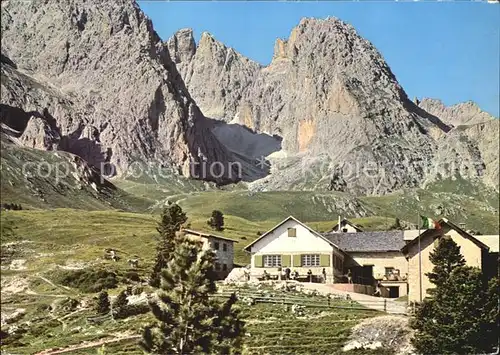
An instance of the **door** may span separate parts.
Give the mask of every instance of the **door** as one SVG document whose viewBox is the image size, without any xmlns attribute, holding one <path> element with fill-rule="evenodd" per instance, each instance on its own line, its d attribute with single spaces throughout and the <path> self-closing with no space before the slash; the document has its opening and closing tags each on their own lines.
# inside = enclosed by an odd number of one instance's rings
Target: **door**
<svg viewBox="0 0 500 355">
<path fill-rule="evenodd" d="M 397 287 L 391 286 L 393 287 L 389 287 L 389 298 L 398 298 L 399 296 L 399 287 Z"/>
<path fill-rule="evenodd" d="M 373 279 L 373 265 L 363 265 L 362 270 L 362 278 L 360 283 L 366 285 L 372 285 L 374 284 Z"/>
</svg>

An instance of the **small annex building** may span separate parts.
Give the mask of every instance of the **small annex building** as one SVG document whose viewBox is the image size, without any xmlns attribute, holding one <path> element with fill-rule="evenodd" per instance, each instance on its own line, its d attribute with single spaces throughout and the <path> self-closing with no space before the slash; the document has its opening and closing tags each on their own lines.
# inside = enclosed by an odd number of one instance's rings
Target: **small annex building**
<svg viewBox="0 0 500 355">
<path fill-rule="evenodd" d="M 237 241 L 229 238 L 189 229 L 182 229 L 186 236 L 202 241 L 203 245 L 202 249 L 205 250 L 209 249 L 213 250 L 216 256 L 215 270 L 219 279 L 223 279 L 230 273 L 234 266 L 234 245 Z"/>
<path fill-rule="evenodd" d="M 420 292 L 422 288 L 422 299 L 428 295 L 428 290 L 434 286 L 425 274 L 432 271 L 433 265 L 429 258 L 430 254 L 438 243 L 440 238 L 452 238 L 460 247 L 460 251 L 466 261 L 466 265 L 481 268 L 487 277 L 491 277 L 497 272 L 498 252 L 498 236 L 485 236 L 484 241 L 490 244 L 496 245 L 496 251 L 492 249 L 484 242 L 479 239 L 481 236 L 474 236 L 459 227 L 445 218 L 438 220 L 439 229 L 427 229 L 420 234 L 420 252 L 419 249 L 418 237 L 407 243 L 401 250 L 408 261 L 408 265 L 409 275 L 408 279 L 409 295 L 409 301 L 421 301 Z M 419 268 L 419 251 L 421 256 L 421 265 Z M 420 278 L 423 282 L 420 286 Z"/>
<path fill-rule="evenodd" d="M 332 230 L 329 232 L 346 233 L 352 233 L 363 232 L 363 229 L 359 226 L 358 226 L 347 219 L 346 218 L 342 219 L 341 220 L 339 216 L 339 222 L 333 226 Z"/>
<path fill-rule="evenodd" d="M 351 270 L 353 282 L 356 284 L 367 285 L 378 285 L 383 296 L 395 298 L 407 295 L 408 262 L 401 252 L 401 248 L 405 246 L 404 237 L 404 232 L 400 230 L 389 230 L 391 231 L 357 232 L 335 233 L 335 232 L 323 234 L 323 236 L 339 247 L 346 255 L 344 263 L 344 270 Z"/>
</svg>

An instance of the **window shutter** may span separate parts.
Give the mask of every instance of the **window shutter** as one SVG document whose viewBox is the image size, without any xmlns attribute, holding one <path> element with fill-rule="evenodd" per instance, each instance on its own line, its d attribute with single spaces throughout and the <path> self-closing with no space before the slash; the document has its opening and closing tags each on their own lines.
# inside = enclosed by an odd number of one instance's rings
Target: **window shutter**
<svg viewBox="0 0 500 355">
<path fill-rule="evenodd" d="M 263 256 L 261 255 L 254 255 L 254 263 L 255 267 L 263 267 Z"/>
<path fill-rule="evenodd" d="M 330 265 L 330 255 L 326 254 L 321 254 L 320 257 L 320 266 L 325 267 L 331 266 Z"/>
<path fill-rule="evenodd" d="M 281 263 L 282 267 L 287 267 L 291 266 L 291 256 L 289 255 L 281 255 Z"/>
<path fill-rule="evenodd" d="M 301 255 L 293 255 L 293 266 L 295 267 L 299 267 L 303 266 L 301 264 Z"/>
</svg>

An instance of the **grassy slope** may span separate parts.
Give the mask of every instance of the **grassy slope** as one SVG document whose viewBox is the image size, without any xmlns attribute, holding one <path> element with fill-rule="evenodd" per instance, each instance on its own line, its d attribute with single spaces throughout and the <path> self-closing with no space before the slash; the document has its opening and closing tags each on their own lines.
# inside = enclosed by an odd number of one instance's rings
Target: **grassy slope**
<svg viewBox="0 0 500 355">
<path fill-rule="evenodd" d="M 56 153 L 20 147 L 2 142 L 1 149 L 1 202 L 21 204 L 25 208 L 77 208 L 91 210 L 103 210 L 114 208 L 127 210 L 142 211 L 151 205 L 152 201 L 132 195 L 108 183 L 103 184 L 100 192 L 95 191 L 90 185 L 77 179 L 79 174 L 72 162 L 73 157 L 70 153 L 60 152 Z M 41 179 L 40 176 L 49 176 Z"/>
<path fill-rule="evenodd" d="M 247 334 L 244 339 L 244 354 L 263 354 L 292 353 L 296 354 L 323 353 L 333 354 L 340 353 L 343 345 L 349 336 L 351 327 L 363 319 L 379 315 L 379 312 L 361 309 L 359 304 L 353 303 L 354 309 L 339 308 L 326 310 L 310 308 L 305 310 L 305 317 L 296 318 L 287 307 L 280 305 L 264 304 L 248 305 L 242 302 L 238 304 L 242 312 L 241 316 L 246 322 Z M 106 321 L 98 326 L 93 326 L 87 323 L 85 318 L 94 315 L 93 310 L 83 310 L 61 319 L 65 312 L 60 306 L 65 298 L 56 299 L 47 295 L 56 290 L 46 290 L 45 295 L 37 288 L 38 295 L 14 295 L 2 300 L 2 306 L 11 309 L 16 307 L 16 302 L 22 301 L 27 312 L 22 321 L 30 320 L 35 321 L 28 331 L 16 342 L 4 346 L 2 350 L 11 351 L 17 354 L 31 354 L 49 348 L 62 347 L 87 341 L 94 341 L 104 338 L 108 339 L 121 335 L 140 334 L 141 329 L 153 319 L 150 313 L 122 320 Z M 106 346 L 107 353 L 118 354 L 142 354 L 136 340 Z M 301 295 L 310 302 L 325 304 L 327 300 L 322 296 L 311 296 Z M 70 352 L 74 354 L 96 354 L 96 348 Z M 59 290 L 60 294 L 81 300 L 81 295 L 76 296 L 68 290 Z M 335 299 L 334 304 L 339 307 L 350 307 L 352 303 Z M 54 310 L 49 314 L 46 307 L 52 304 Z M 279 295 L 278 291 L 270 291 L 274 294 Z M 375 354 L 375 352 L 367 352 L 363 354 Z M 260 292 L 255 289 L 251 292 Z"/>
<path fill-rule="evenodd" d="M 35 270 L 54 264 L 63 264 L 69 260 L 73 262 L 90 262 L 102 257 L 105 248 L 118 249 L 122 254 L 124 261 L 136 254 L 148 264 L 154 257 L 157 215 L 142 214 L 114 211 L 88 211 L 69 209 L 55 209 L 49 210 L 1 211 L 2 244 L 9 242 L 30 241 L 28 251 L 24 251 L 18 258 L 27 258 L 29 268 Z M 280 209 L 276 211 L 267 210 L 267 220 L 255 221 L 232 215 L 225 215 L 225 230 L 221 232 L 213 232 L 206 223 L 211 210 L 199 208 L 195 205 L 181 203 L 188 214 L 191 228 L 211 232 L 238 240 L 235 249 L 235 262 L 239 264 L 247 263 L 249 259 L 243 248 L 262 233 L 270 229 L 285 216 Z M 369 217 L 352 220 L 370 229 L 382 229 L 389 219 L 377 217 Z M 304 220 L 313 228 L 325 231 L 331 229 L 336 222 L 336 218 L 319 221 L 316 219 L 312 221 Z M 127 267 L 123 261 L 114 266 Z M 33 257 L 33 251 L 44 256 Z"/>
</svg>

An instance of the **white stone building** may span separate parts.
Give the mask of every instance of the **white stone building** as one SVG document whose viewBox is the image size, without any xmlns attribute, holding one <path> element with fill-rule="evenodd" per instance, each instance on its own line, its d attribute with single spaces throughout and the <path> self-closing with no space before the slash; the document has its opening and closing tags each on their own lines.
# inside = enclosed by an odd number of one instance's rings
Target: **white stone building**
<svg viewBox="0 0 500 355">
<path fill-rule="evenodd" d="M 334 243 L 296 219 L 290 216 L 273 228 L 245 247 L 246 251 L 251 253 L 251 265 L 250 278 L 255 279 L 262 277 L 265 272 L 275 278 L 279 278 L 285 269 L 289 268 L 291 272 L 298 272 L 299 278 L 305 279 L 309 270 L 313 273 L 315 279 L 321 280 L 325 268 L 327 282 L 332 283 L 336 277 L 341 277 L 345 255 Z"/>
</svg>

